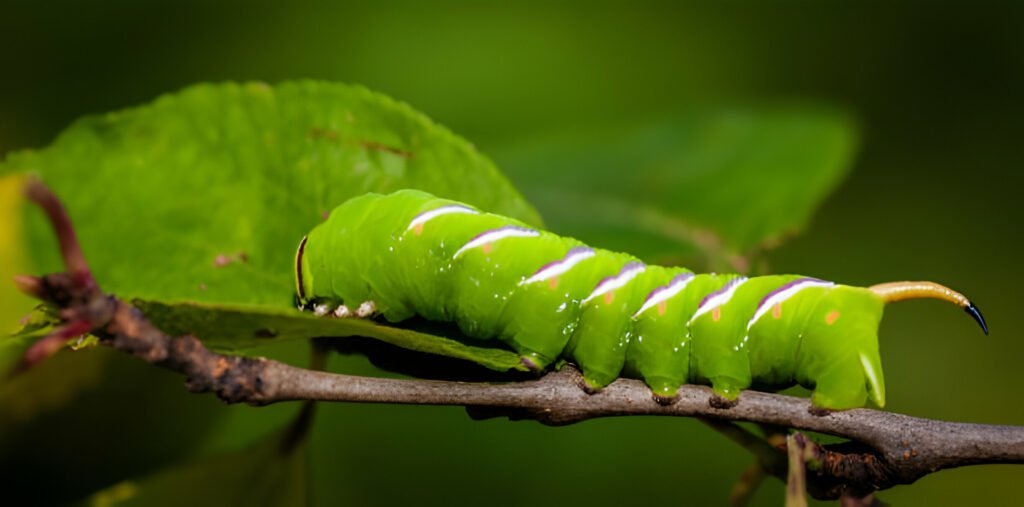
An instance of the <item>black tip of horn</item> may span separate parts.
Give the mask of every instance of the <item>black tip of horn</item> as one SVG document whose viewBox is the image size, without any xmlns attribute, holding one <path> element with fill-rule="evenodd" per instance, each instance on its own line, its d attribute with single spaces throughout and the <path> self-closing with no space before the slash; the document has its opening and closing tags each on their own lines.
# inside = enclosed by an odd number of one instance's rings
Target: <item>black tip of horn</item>
<svg viewBox="0 0 1024 507">
<path fill-rule="evenodd" d="M 968 306 L 964 307 L 964 309 L 980 326 L 985 334 L 988 335 L 989 333 L 985 320 L 977 306 L 972 303 L 968 303 Z"/>
</svg>

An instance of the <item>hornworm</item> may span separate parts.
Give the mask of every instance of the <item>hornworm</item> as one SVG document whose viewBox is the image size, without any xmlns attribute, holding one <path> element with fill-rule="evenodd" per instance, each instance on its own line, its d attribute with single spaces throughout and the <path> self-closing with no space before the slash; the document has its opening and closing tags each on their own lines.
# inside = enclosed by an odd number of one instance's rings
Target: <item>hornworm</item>
<svg viewBox="0 0 1024 507">
<path fill-rule="evenodd" d="M 574 239 L 531 228 L 518 221 L 415 190 L 403 190 L 388 195 L 366 194 L 341 204 L 299 244 L 295 262 L 298 304 L 321 315 L 366 317 L 377 314 L 394 323 L 415 316 L 456 323 L 468 337 L 499 340 L 516 350 L 527 367 L 540 371 L 562 357 L 580 366 L 587 390 L 599 390 L 621 375 L 643 379 L 660 401 L 670 401 L 684 383 L 706 384 L 729 401 L 751 386 L 779 388 L 796 384 L 813 389 L 812 404 L 822 408 L 839 409 L 863 406 L 868 398 L 881 407 L 885 402 L 885 388 L 878 348 L 878 328 L 885 303 L 916 298 L 935 298 L 954 303 L 972 315 L 987 333 L 980 311 L 962 294 L 933 282 L 896 282 L 860 288 L 797 275 L 747 277 L 727 274 L 697 274 L 682 268 L 647 265 L 627 254 L 592 248 Z"/>
</svg>

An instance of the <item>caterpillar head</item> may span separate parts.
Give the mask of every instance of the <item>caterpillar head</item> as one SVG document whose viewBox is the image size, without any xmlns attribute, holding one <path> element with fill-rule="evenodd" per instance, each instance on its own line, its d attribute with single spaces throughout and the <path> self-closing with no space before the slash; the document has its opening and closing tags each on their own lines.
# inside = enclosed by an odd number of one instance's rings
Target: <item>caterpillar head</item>
<svg viewBox="0 0 1024 507">
<path fill-rule="evenodd" d="M 312 299 L 312 273 L 309 267 L 308 259 L 304 256 L 306 244 L 308 240 L 308 236 L 304 236 L 298 246 L 295 258 L 295 270 L 296 292 L 297 306 L 301 309 L 308 309 Z"/>
</svg>

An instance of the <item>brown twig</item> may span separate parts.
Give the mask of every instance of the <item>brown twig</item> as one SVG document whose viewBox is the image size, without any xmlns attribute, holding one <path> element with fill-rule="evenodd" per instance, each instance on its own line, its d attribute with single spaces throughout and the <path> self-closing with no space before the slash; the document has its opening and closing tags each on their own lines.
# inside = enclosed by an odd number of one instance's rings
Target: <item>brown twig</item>
<svg viewBox="0 0 1024 507">
<path fill-rule="evenodd" d="M 197 392 L 214 392 L 225 401 L 260 405 L 283 401 L 300 400 L 464 406 L 470 409 L 516 418 L 533 419 L 549 425 L 569 424 L 592 418 L 633 415 L 700 417 L 723 429 L 722 421 L 742 421 L 826 433 L 848 438 L 857 443 L 827 447 L 805 440 L 810 464 L 807 473 L 809 492 L 817 498 L 863 497 L 878 490 L 909 483 L 941 469 L 985 463 L 1024 463 L 1024 427 L 1001 426 L 935 421 L 869 409 L 813 414 L 807 399 L 750 391 L 742 393 L 734 406 L 713 406 L 711 390 L 702 386 L 683 386 L 677 401 L 669 406 L 655 402 L 643 382 L 622 378 L 596 394 L 586 394 L 580 387 L 580 375 L 570 366 L 534 381 L 494 384 L 370 378 L 308 370 L 265 359 L 214 354 L 193 336 L 171 337 L 153 326 L 138 309 L 102 292 L 91 276 L 63 208 L 53 194 L 38 181 L 29 182 L 28 196 L 45 209 L 55 226 L 69 272 L 38 277 L 20 277 L 18 282 L 27 292 L 58 307 L 65 326 L 83 322 L 103 343 L 186 375 L 188 389 Z M 735 433 L 731 436 L 753 450 L 766 470 L 776 475 L 781 471 L 776 458 L 751 435 Z"/>
<path fill-rule="evenodd" d="M 765 470 L 757 463 L 755 463 L 743 471 L 740 479 L 730 492 L 729 497 L 729 504 L 733 507 L 743 507 L 747 505 L 766 475 Z"/>
<path fill-rule="evenodd" d="M 785 507 L 807 507 L 806 493 L 807 471 L 806 463 L 811 459 L 812 453 L 808 447 L 808 441 L 801 432 L 786 436 L 786 443 L 788 458 L 788 471 Z"/>
</svg>

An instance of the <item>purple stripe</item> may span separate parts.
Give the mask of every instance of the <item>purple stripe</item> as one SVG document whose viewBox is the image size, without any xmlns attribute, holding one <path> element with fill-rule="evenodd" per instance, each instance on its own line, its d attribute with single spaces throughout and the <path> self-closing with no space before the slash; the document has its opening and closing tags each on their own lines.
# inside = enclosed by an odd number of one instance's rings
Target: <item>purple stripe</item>
<svg viewBox="0 0 1024 507">
<path fill-rule="evenodd" d="M 594 250 L 587 246 L 578 246 L 574 247 L 567 252 L 566 257 L 571 256 L 575 254 L 589 252 L 594 252 Z"/>
<path fill-rule="evenodd" d="M 466 244 L 472 243 L 472 242 L 477 240 L 486 235 L 495 233 L 500 231 L 513 230 L 517 230 L 523 232 L 532 233 L 536 232 L 535 230 L 519 226 L 512 225 L 508 225 L 494 229 L 486 230 L 478 234 L 469 240 Z"/>
<path fill-rule="evenodd" d="M 732 279 L 728 282 L 721 288 L 706 295 L 702 300 L 698 306 L 698 310 L 706 304 L 710 299 L 714 297 L 725 293 L 735 285 L 745 280 L 746 280 L 745 276 Z"/>
<path fill-rule="evenodd" d="M 755 314 L 775 295 L 793 287 L 799 285 L 810 282 L 831 283 L 827 281 L 811 277 L 804 277 L 792 281 L 781 286 L 765 295 L 759 303 L 755 311 Z"/>
<path fill-rule="evenodd" d="M 536 276 L 540 274 L 547 269 L 563 263 L 574 255 L 587 252 L 594 252 L 591 248 L 584 246 L 577 246 L 579 247 L 574 247 L 567 252 L 563 258 L 547 263 L 535 271 L 531 277 Z"/>
<path fill-rule="evenodd" d="M 642 262 L 636 261 L 630 261 L 621 269 L 620 274 L 625 274 L 631 271 L 644 268 L 646 266 Z"/>
<path fill-rule="evenodd" d="M 667 285 L 661 286 L 651 291 L 645 299 L 644 304 L 648 302 L 658 294 L 673 287 L 675 284 L 681 283 L 694 277 L 694 273 L 682 273 L 675 276 Z"/>
<path fill-rule="evenodd" d="M 622 267 L 617 275 L 608 276 L 600 280 L 595 286 L 588 298 L 594 297 L 595 294 L 599 292 L 602 287 L 606 284 L 610 284 L 615 280 L 626 275 L 631 271 L 644 268 L 644 264 L 640 262 L 630 261 Z"/>
<path fill-rule="evenodd" d="M 620 277 L 625 275 L 632 270 L 637 269 L 643 267 L 642 263 L 634 261 L 630 261 L 621 268 L 620 272 L 614 275 L 608 276 L 599 281 L 594 290 L 595 291 L 603 285 L 612 281 Z"/>
</svg>

